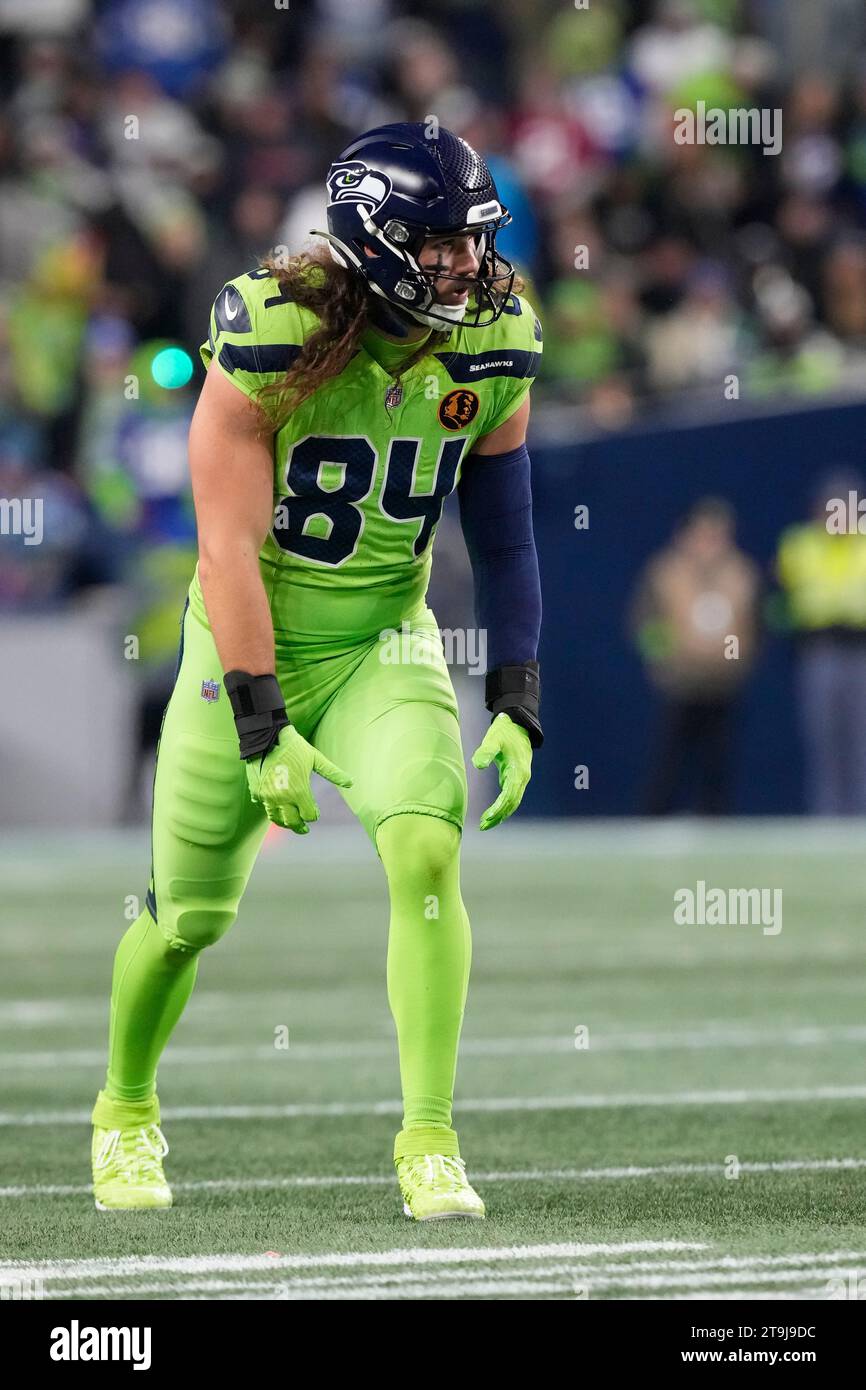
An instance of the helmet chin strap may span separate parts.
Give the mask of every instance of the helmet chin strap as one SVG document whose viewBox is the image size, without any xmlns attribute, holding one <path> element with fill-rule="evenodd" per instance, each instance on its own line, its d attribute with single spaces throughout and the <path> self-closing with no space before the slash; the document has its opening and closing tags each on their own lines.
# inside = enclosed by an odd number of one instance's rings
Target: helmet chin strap
<svg viewBox="0 0 866 1390">
<path fill-rule="evenodd" d="M 467 304 L 448 306 L 437 303 L 435 305 L 437 312 L 435 316 L 420 310 L 406 309 L 405 312 L 418 322 L 426 326 L 436 327 L 442 324 L 443 318 L 454 324 L 460 323 L 465 318 Z"/>
<path fill-rule="evenodd" d="M 375 293 L 368 287 L 368 315 L 371 322 L 384 333 L 401 338 L 407 337 L 410 330 L 415 324 L 415 320 L 410 317 L 408 311 L 393 304 L 382 296 Z"/>
<path fill-rule="evenodd" d="M 441 319 L 419 310 L 415 310 L 394 304 L 379 293 L 371 289 L 368 296 L 371 321 L 383 331 L 397 337 L 405 337 L 409 329 L 417 324 L 441 330 L 448 327 Z M 452 322 L 456 324 L 462 320 L 466 311 L 466 305 L 452 306 L 444 306 L 436 304 L 436 308 Z"/>
</svg>

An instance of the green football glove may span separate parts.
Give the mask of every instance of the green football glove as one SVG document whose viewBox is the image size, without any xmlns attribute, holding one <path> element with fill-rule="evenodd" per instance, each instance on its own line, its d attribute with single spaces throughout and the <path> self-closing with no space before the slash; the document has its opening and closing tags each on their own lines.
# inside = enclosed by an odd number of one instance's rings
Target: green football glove
<svg viewBox="0 0 866 1390">
<path fill-rule="evenodd" d="M 246 761 L 247 777 L 251 798 L 262 805 L 271 821 L 298 834 L 309 833 L 309 823 L 318 820 L 319 811 L 310 788 L 310 777 L 314 771 L 338 787 L 347 788 L 352 787 L 352 779 L 305 740 L 293 725 L 280 729 L 278 741 L 263 758 L 252 757 Z"/>
<path fill-rule="evenodd" d="M 472 757 L 473 765 L 479 769 L 487 768 L 494 760 L 499 773 L 500 793 L 497 799 L 483 814 L 480 821 L 480 830 L 492 828 L 499 824 L 518 808 L 531 775 L 532 747 L 527 731 L 502 712 L 494 718 L 481 744 Z"/>
</svg>

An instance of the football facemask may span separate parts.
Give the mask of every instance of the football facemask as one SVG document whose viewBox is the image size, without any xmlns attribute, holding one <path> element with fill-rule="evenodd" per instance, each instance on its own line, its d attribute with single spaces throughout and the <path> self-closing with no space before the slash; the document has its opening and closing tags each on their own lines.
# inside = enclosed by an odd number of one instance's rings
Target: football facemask
<svg viewBox="0 0 866 1390">
<path fill-rule="evenodd" d="M 447 233 L 390 219 L 384 228 L 379 228 L 363 208 L 358 207 L 364 235 L 362 244 L 351 247 L 328 232 L 314 230 L 312 234 L 324 238 L 329 244 L 332 257 L 345 268 L 352 269 L 364 279 L 370 291 L 416 322 L 434 328 L 451 327 L 459 323 L 467 327 L 487 327 L 499 318 L 511 294 L 515 277 L 515 268 L 495 247 L 496 232 L 512 220 L 504 207 L 495 222 L 461 227 Z M 440 240 L 447 236 L 474 235 L 479 253 L 478 270 L 474 276 L 452 274 L 440 266 L 422 266 L 418 259 L 426 239 Z M 439 301 L 438 294 L 452 285 L 470 290 L 468 298 L 464 304 L 447 305 Z"/>
</svg>

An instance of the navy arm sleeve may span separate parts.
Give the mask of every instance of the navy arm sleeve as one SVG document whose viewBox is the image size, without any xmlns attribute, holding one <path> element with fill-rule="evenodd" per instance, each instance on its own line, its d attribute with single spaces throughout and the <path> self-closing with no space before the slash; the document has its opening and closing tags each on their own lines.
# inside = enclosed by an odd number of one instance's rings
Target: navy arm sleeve
<svg viewBox="0 0 866 1390">
<path fill-rule="evenodd" d="M 516 449 L 497 455 L 468 455 L 458 487 L 461 523 L 473 572 L 476 622 L 487 635 L 487 668 L 491 671 L 503 665 L 516 665 L 536 659 L 542 612 L 539 572 L 533 530 L 529 455 L 525 444 Z"/>
</svg>

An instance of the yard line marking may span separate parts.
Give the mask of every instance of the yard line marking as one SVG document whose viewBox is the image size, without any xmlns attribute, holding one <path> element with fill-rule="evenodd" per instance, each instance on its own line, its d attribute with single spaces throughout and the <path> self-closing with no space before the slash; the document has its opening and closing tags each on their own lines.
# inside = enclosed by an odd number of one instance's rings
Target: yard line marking
<svg viewBox="0 0 866 1390">
<path fill-rule="evenodd" d="M 184 1274 L 258 1271 L 284 1269 L 385 1267 L 392 1265 L 456 1265 L 476 1262 L 480 1259 L 497 1262 L 562 1257 L 578 1258 L 596 1255 L 705 1250 L 709 1247 L 703 1242 L 661 1241 L 591 1242 L 502 1247 L 473 1247 L 434 1249 L 396 1248 L 383 1252 L 332 1252 L 320 1254 L 287 1254 L 278 1256 L 233 1254 L 178 1256 L 147 1255 L 84 1259 L 66 1258 L 42 1262 L 7 1260 L 0 1261 L 0 1274 L 9 1274 L 20 1280 L 40 1278 L 44 1281 L 117 1276 L 153 1272 Z"/>
<path fill-rule="evenodd" d="M 732 1290 L 719 1290 L 713 1292 L 713 1302 L 725 1300 L 730 1301 L 755 1300 L 759 1301 L 828 1300 L 826 1289 L 819 1287 L 800 1289 L 772 1290 L 747 1288 Z M 695 1291 L 686 1293 L 672 1293 L 666 1296 L 658 1295 L 660 1301 L 707 1301 L 706 1292 Z M 647 1300 L 654 1299 L 656 1295 L 650 1295 Z"/>
<path fill-rule="evenodd" d="M 514 1271 L 506 1279 L 468 1279 L 460 1272 L 453 1273 L 450 1279 L 431 1283 L 418 1280 L 413 1273 L 412 1282 L 360 1286 L 356 1280 L 347 1287 L 325 1286 L 311 1294 L 311 1290 L 289 1283 L 278 1287 L 285 1291 L 280 1300 L 292 1301 L 306 1299 L 337 1301 L 352 1299 L 422 1299 L 463 1295 L 519 1293 L 562 1293 L 574 1299 L 582 1291 L 590 1300 L 596 1291 L 618 1289 L 630 1291 L 633 1296 L 641 1296 L 643 1291 L 674 1290 L 666 1297 L 677 1298 L 676 1289 L 690 1285 L 687 1297 L 696 1298 L 726 1292 L 725 1287 L 743 1278 L 741 1270 L 728 1275 L 692 1277 L 641 1276 L 633 1279 L 627 1276 L 565 1275 L 558 1280 L 530 1279 Z M 820 1276 L 815 1270 L 798 1270 L 762 1275 L 749 1274 L 757 1289 L 774 1284 L 787 1284 L 792 1288 Z M 245 1280 L 235 1286 L 237 1294 L 244 1296 Z M 840 1272 L 829 1268 L 825 1273 L 827 1280 Z M 794 1296 L 802 1296 L 802 1290 L 797 1287 Z"/>
<path fill-rule="evenodd" d="M 584 1279 L 566 1276 L 556 1280 L 532 1280 L 514 1273 L 504 1279 L 467 1279 L 459 1272 L 436 1283 L 422 1282 L 413 1275 L 412 1282 L 360 1286 L 357 1281 L 346 1287 L 325 1286 L 314 1291 L 289 1284 L 272 1286 L 280 1290 L 279 1301 L 296 1301 L 314 1298 L 321 1301 L 451 1298 L 457 1296 L 557 1293 L 576 1299 L 581 1292 L 591 1300 L 595 1291 L 618 1289 L 630 1292 L 633 1297 L 641 1297 L 644 1290 L 674 1290 L 665 1297 L 677 1298 L 676 1291 L 681 1284 L 692 1284 L 685 1297 L 706 1299 L 711 1291 L 713 1296 L 727 1292 L 724 1286 L 741 1278 L 741 1273 L 713 1278 L 677 1280 L 651 1276 L 633 1279 L 626 1277 Z M 770 1283 L 787 1283 L 791 1289 L 817 1276 L 815 1271 L 780 1272 L 776 1275 L 758 1276 L 757 1290 Z M 248 1289 L 261 1289 L 261 1284 L 239 1281 L 226 1297 L 245 1298 L 253 1296 Z M 796 1288 L 788 1297 L 802 1297 L 802 1289 Z M 209 1296 L 205 1293 L 195 1293 L 191 1301 Z M 834 1271 L 827 1271 L 827 1276 L 832 1277 Z"/>
<path fill-rule="evenodd" d="M 530 1182 L 639 1179 L 660 1176 L 725 1175 L 726 1165 L 722 1163 L 673 1163 L 656 1165 L 577 1169 L 573 1168 L 473 1171 L 473 1180 L 488 1183 L 518 1181 Z M 376 1173 L 356 1175 L 311 1175 L 213 1179 L 172 1182 L 172 1187 L 176 1192 L 270 1190 L 369 1185 L 392 1185 L 396 1179 L 390 1175 Z M 740 1173 L 855 1171 L 866 1168 L 866 1158 L 831 1158 L 811 1160 L 744 1161 L 739 1164 Z M 84 1196 L 92 1194 L 91 1184 L 22 1184 L 0 1187 L 0 1198 L 59 1196 Z"/>
<path fill-rule="evenodd" d="M 778 1030 L 710 1028 L 688 1032 L 594 1033 L 590 1053 L 698 1050 L 763 1046 L 794 1048 L 866 1042 L 866 1025 L 834 1026 L 809 1026 Z M 234 1064 L 247 1061 L 314 1062 L 391 1056 L 395 1047 L 393 1040 L 377 1040 L 295 1043 L 282 1050 L 270 1045 L 228 1045 L 192 1044 L 168 1047 L 159 1066 Z M 574 1036 L 567 1035 L 463 1039 L 460 1048 L 462 1057 L 574 1054 Z M 105 1063 L 105 1048 L 27 1051 L 0 1053 L 0 1067 L 23 1069 L 91 1068 Z"/>
<path fill-rule="evenodd" d="M 467 1298 L 477 1298 L 487 1294 L 494 1298 L 512 1293 L 523 1300 L 539 1294 L 558 1294 L 570 1301 L 592 1301 L 592 1290 L 588 1296 L 567 1283 L 540 1282 L 528 1283 L 523 1279 L 514 1279 L 506 1283 L 490 1283 L 470 1284 L 455 1282 L 432 1288 L 427 1284 L 407 1283 L 360 1291 L 356 1289 L 322 1290 L 314 1295 L 305 1290 L 289 1290 L 279 1296 L 279 1302 L 391 1302 Z M 184 1301 L 244 1302 L 262 1299 L 260 1294 L 237 1293 L 233 1294 L 196 1294 Z M 805 1296 L 802 1289 L 793 1289 L 787 1293 L 752 1291 L 751 1297 L 760 1300 L 766 1298 L 800 1300 Z M 714 1302 L 725 1295 L 713 1289 L 687 1296 Z M 641 1300 L 654 1296 L 626 1290 L 622 1299 Z M 659 1301 L 677 1301 L 677 1293 L 659 1295 Z M 617 1302 L 616 1294 L 606 1294 L 607 1301 Z M 810 1289 L 810 1297 L 817 1297 Z"/>
<path fill-rule="evenodd" d="M 802 1254 L 770 1256 L 734 1256 L 671 1260 L 657 1259 L 635 1260 L 618 1264 L 606 1262 L 599 1265 L 549 1264 L 520 1269 L 521 1277 L 528 1281 L 559 1275 L 587 1279 L 596 1275 L 611 1276 L 665 1271 L 694 1273 L 698 1283 L 702 1274 L 735 1269 L 739 1277 L 751 1277 L 755 1269 L 792 1268 L 822 1264 L 832 1265 L 838 1271 L 838 1253 Z M 389 1273 L 311 1276 L 289 1275 L 290 1287 L 307 1289 L 345 1285 L 381 1285 L 401 1280 L 405 1272 L 396 1268 Z M 414 1271 L 412 1277 L 416 1282 L 433 1283 L 459 1278 L 466 1282 L 484 1279 L 499 1280 L 511 1277 L 512 1272 L 507 1266 L 501 1270 L 486 1268 L 486 1261 L 478 1260 L 478 1270 L 464 1269 L 456 1277 L 452 1269 Z M 94 1294 L 158 1292 L 179 1287 L 174 1281 L 142 1285 L 137 1275 L 118 1275 L 110 1285 L 99 1286 L 87 1283 L 76 1287 Z M 201 1277 L 185 1278 L 183 1287 L 202 1291 L 236 1287 L 240 1281 Z M 257 1287 L 272 1288 L 286 1281 L 258 1281 Z M 69 1296 L 72 1290 L 57 1290 L 56 1296 Z M 815 1278 L 823 1271 L 813 1270 Z M 0 1286 L 4 1276 L 0 1271 Z"/>
<path fill-rule="evenodd" d="M 722 1163 L 675 1163 L 650 1166 L 629 1166 L 579 1170 L 550 1170 L 549 1176 L 595 1179 L 635 1178 L 668 1175 L 713 1174 L 724 1175 L 728 1166 Z M 810 1171 L 856 1170 L 866 1167 L 866 1159 L 856 1158 L 832 1158 L 817 1160 L 790 1160 L 744 1161 L 739 1164 L 739 1172 L 756 1173 Z"/>
<path fill-rule="evenodd" d="M 687 1091 L 664 1093 L 590 1093 L 565 1096 L 482 1098 L 460 1099 L 459 1108 L 462 1113 L 493 1113 L 554 1110 L 630 1108 L 698 1105 L 730 1105 L 756 1103 L 794 1103 L 827 1100 L 866 1100 L 866 1085 L 781 1089 Z M 400 1099 L 377 1101 L 251 1105 L 247 1106 L 185 1106 L 162 1109 L 164 1121 L 223 1119 L 237 1120 L 284 1119 L 307 1117 L 339 1117 L 365 1115 L 403 1115 L 403 1104 Z M 0 1126 L 76 1125 L 90 1123 L 90 1109 L 30 1112 L 0 1112 Z"/>
<path fill-rule="evenodd" d="M 788 1283 L 788 1288 L 772 1289 L 773 1276 L 765 1276 L 763 1285 L 732 1289 L 702 1278 L 670 1282 L 661 1277 L 653 1282 L 622 1278 L 595 1277 L 595 1272 L 574 1269 L 534 1271 L 444 1271 L 434 1277 L 413 1272 L 411 1284 L 400 1273 L 391 1278 L 354 1276 L 331 1280 L 187 1280 L 182 1283 L 162 1282 L 121 1286 L 84 1284 L 45 1290 L 46 1299 L 69 1300 L 76 1298 L 138 1298 L 146 1294 L 174 1294 L 183 1299 L 196 1299 L 224 1294 L 242 1295 L 259 1293 L 278 1301 L 296 1299 L 397 1298 L 451 1295 L 458 1290 L 469 1297 L 478 1293 L 537 1292 L 566 1292 L 573 1298 L 584 1292 L 591 1298 L 594 1289 L 657 1290 L 671 1289 L 669 1293 L 636 1294 L 651 1299 L 689 1300 L 706 1299 L 711 1289 L 714 1299 L 738 1299 L 752 1296 L 763 1299 L 829 1298 L 826 1281 L 840 1274 L 838 1270 L 782 1271 L 776 1282 Z M 801 1289 L 800 1283 L 823 1276 L 826 1282 Z M 733 1283 L 742 1277 L 753 1278 L 752 1271 L 742 1270 L 733 1275 Z M 680 1283 L 693 1285 L 683 1292 Z"/>
<path fill-rule="evenodd" d="M 677 1287 L 686 1284 L 716 1286 L 747 1280 L 759 1284 L 850 1277 L 852 1261 L 863 1259 L 864 1252 L 841 1251 L 770 1256 L 719 1256 L 693 1260 L 646 1260 L 617 1264 L 604 1259 L 605 1254 L 615 1254 L 707 1250 L 706 1245 L 671 1242 L 632 1242 L 614 1246 L 485 1247 L 461 1250 L 400 1250 L 376 1254 L 367 1252 L 282 1256 L 243 1256 L 235 1255 L 172 1257 L 143 1256 L 83 1260 L 59 1260 L 28 1266 L 5 1261 L 0 1269 L 0 1278 L 5 1284 L 37 1279 L 63 1286 L 73 1282 L 77 1289 L 94 1291 L 92 1280 L 108 1276 L 114 1293 L 141 1291 L 140 1279 L 152 1273 L 187 1275 L 247 1274 L 256 1271 L 275 1275 L 286 1269 L 379 1267 L 378 1274 L 324 1277 L 318 1280 L 290 1278 L 291 1286 L 382 1283 L 402 1278 L 407 1264 L 429 1264 L 432 1270 L 412 1273 L 416 1281 L 446 1279 L 508 1278 L 510 1265 L 550 1257 L 579 1259 L 601 1254 L 598 1265 L 575 1264 L 564 1269 L 521 1269 L 521 1277 L 527 1280 L 558 1272 L 601 1286 Z M 506 1266 L 502 1272 L 484 1268 L 493 1262 Z M 478 1270 L 449 1268 L 456 1264 L 481 1266 Z M 397 1266 L 392 1272 L 381 1272 L 386 1265 Z"/>
<path fill-rule="evenodd" d="M 450 1300 L 460 1296 L 475 1296 L 486 1293 L 524 1295 L 528 1293 L 566 1294 L 573 1298 L 575 1293 L 568 1285 L 560 1282 L 542 1282 L 529 1284 L 522 1278 L 508 1281 L 467 1285 L 458 1280 L 434 1287 L 417 1283 L 365 1289 L 362 1293 L 356 1288 L 317 1291 L 314 1301 L 400 1301 L 408 1299 L 424 1300 L 441 1298 Z M 252 1301 L 261 1295 L 247 1293 L 242 1286 L 237 1292 L 220 1295 L 196 1295 L 187 1301 L 199 1301 L 204 1298 L 219 1301 Z M 277 1301 L 310 1301 L 313 1296 L 306 1290 L 295 1291 L 289 1287 Z"/>
<path fill-rule="evenodd" d="M 625 1287 L 635 1289 L 663 1289 L 689 1286 L 713 1289 L 735 1284 L 743 1279 L 743 1271 L 739 1269 L 733 1271 L 705 1272 L 696 1275 L 689 1273 L 678 1275 L 673 1273 L 659 1274 L 642 1274 L 633 1278 L 626 1275 L 591 1277 L 588 1282 L 592 1288 L 604 1288 Z M 777 1269 L 763 1273 L 749 1269 L 748 1278 L 755 1286 L 781 1284 L 795 1284 L 814 1280 L 819 1277 L 830 1279 L 848 1273 L 837 1266 L 828 1266 L 826 1270 L 818 1271 L 811 1269 Z"/>
</svg>

